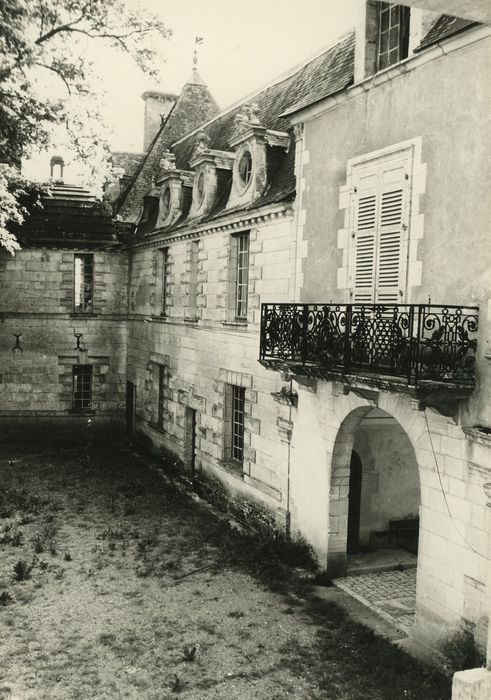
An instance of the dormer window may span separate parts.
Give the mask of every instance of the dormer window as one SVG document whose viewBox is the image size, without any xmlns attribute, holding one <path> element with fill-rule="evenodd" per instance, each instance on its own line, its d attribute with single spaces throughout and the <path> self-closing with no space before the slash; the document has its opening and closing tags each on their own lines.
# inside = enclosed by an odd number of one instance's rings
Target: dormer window
<svg viewBox="0 0 491 700">
<path fill-rule="evenodd" d="M 238 173 L 241 185 L 244 191 L 250 183 L 252 176 L 252 156 L 250 152 L 246 149 L 240 158 L 238 165 Z"/>
<path fill-rule="evenodd" d="M 378 32 L 377 55 L 377 70 L 382 70 L 408 57 L 409 37 L 409 30 L 410 8 L 403 6 L 385 2 L 378 2 Z"/>
</svg>

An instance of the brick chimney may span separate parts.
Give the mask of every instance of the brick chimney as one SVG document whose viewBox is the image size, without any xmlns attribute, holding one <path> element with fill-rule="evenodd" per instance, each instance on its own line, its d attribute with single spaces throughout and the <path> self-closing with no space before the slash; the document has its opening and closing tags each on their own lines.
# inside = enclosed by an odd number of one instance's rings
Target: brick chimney
<svg viewBox="0 0 491 700">
<path fill-rule="evenodd" d="M 162 120 L 166 118 L 176 101 L 177 96 L 173 94 L 156 91 L 147 91 L 142 94 L 142 98 L 145 102 L 144 125 L 144 137 L 143 150 L 146 151 L 160 128 Z"/>
</svg>

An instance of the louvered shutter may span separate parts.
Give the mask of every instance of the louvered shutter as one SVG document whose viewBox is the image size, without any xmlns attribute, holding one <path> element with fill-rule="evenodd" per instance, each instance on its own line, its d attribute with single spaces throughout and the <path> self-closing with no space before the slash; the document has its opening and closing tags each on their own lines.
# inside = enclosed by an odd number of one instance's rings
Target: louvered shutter
<svg viewBox="0 0 491 700">
<path fill-rule="evenodd" d="M 403 287 L 402 272 L 402 256 L 403 228 L 405 220 L 405 212 L 407 184 L 405 162 L 398 161 L 382 166 L 379 179 L 380 183 L 379 197 L 380 205 L 377 233 L 376 287 L 375 294 L 375 301 L 382 303 L 400 303 L 402 299 L 401 291 Z"/>
<path fill-rule="evenodd" d="M 354 217 L 352 233 L 354 237 L 353 302 L 358 304 L 383 303 L 390 304 L 403 302 L 403 298 L 400 292 L 404 289 L 403 234 L 407 219 L 408 182 L 407 175 L 407 158 L 380 161 L 362 165 L 354 174 L 354 182 L 353 205 Z"/>
<path fill-rule="evenodd" d="M 354 237 L 354 284 L 353 299 L 354 303 L 372 303 L 374 299 L 376 260 L 376 240 L 377 234 L 376 227 L 378 211 L 377 173 L 373 172 L 356 177 L 354 198 L 355 216 L 353 233 Z"/>
</svg>

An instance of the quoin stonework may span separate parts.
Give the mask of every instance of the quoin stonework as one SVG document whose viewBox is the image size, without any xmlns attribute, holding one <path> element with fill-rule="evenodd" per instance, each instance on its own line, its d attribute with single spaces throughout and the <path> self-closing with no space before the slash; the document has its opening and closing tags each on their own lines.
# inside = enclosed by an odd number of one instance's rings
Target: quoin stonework
<svg viewBox="0 0 491 700">
<path fill-rule="evenodd" d="M 222 112 L 196 69 L 179 94 L 145 92 L 146 140 L 142 154 L 113 154 L 124 174 L 108 186 L 102 203 L 80 188 L 52 180 L 44 209 L 34 213 L 19 234 L 24 248 L 15 257 L 1 254 L 0 416 L 3 435 L 62 433 L 82 440 L 89 429 L 111 440 L 124 432 L 153 449 L 175 455 L 180 471 L 210 497 L 226 498 L 236 516 L 309 541 L 321 566 L 336 580 L 350 575 L 353 557 L 389 548 L 409 549 L 417 566 L 414 635 L 438 649 L 455 629 L 469 629 L 483 651 L 487 645 L 490 541 L 485 484 L 491 481 L 491 251 L 487 239 L 490 216 L 489 129 L 491 28 L 463 6 L 462 17 L 444 16 L 438 2 L 398 4 L 359 2 L 359 21 L 351 33 L 244 101 Z"/>
</svg>

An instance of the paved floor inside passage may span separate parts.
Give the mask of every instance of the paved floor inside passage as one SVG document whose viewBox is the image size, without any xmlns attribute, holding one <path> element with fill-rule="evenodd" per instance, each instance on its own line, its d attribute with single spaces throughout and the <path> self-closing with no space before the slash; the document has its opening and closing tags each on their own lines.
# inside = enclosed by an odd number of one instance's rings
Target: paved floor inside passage
<svg viewBox="0 0 491 700">
<path fill-rule="evenodd" d="M 361 602 L 406 634 L 411 634 L 415 611 L 416 587 L 416 568 L 409 568 L 401 571 L 396 570 L 352 576 L 335 580 L 334 585 L 340 588 Z"/>
</svg>

